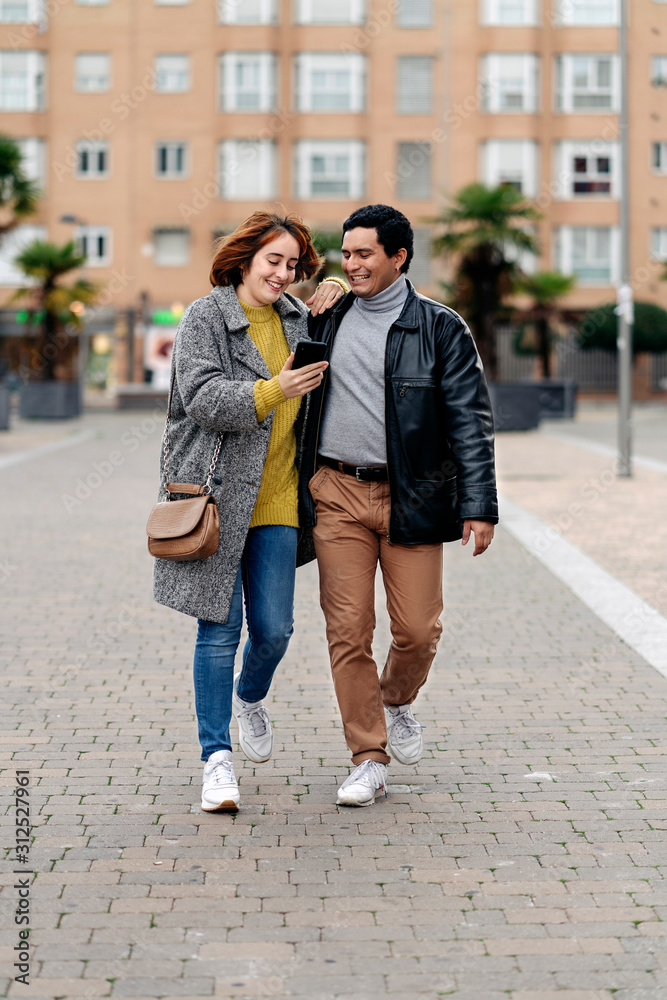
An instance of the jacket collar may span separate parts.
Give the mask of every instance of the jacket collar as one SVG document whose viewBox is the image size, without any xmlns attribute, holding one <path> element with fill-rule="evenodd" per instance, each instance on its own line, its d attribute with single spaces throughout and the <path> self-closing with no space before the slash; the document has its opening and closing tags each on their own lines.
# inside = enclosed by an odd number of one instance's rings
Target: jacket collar
<svg viewBox="0 0 667 1000">
<path fill-rule="evenodd" d="M 249 321 L 238 298 L 234 286 L 214 286 L 211 293 L 223 315 L 228 333 L 243 333 L 249 328 Z M 291 301 L 291 296 L 282 294 L 274 304 L 274 308 L 282 320 L 300 318 L 302 314 L 298 306 Z"/>
<path fill-rule="evenodd" d="M 402 310 L 399 316 L 394 322 L 393 326 L 397 326 L 403 329 L 419 329 L 418 305 L 419 296 L 411 282 L 406 278 L 406 283 L 408 287 L 408 294 Z M 356 296 L 350 291 L 339 300 L 327 315 L 335 316 L 336 320 L 340 320 L 353 304 Z"/>
</svg>

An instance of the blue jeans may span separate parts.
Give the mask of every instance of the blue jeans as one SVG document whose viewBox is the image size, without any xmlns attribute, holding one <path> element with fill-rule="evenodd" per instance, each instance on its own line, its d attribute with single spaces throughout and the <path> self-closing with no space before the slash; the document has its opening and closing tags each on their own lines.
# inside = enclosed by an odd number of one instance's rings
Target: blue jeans
<svg viewBox="0 0 667 1000">
<path fill-rule="evenodd" d="M 243 620 L 243 595 L 245 599 L 248 639 L 243 649 L 241 670 L 237 691 L 242 701 L 259 702 L 267 695 L 275 671 L 286 651 L 293 629 L 294 592 L 298 530 L 281 524 L 254 527 L 249 531 L 234 588 L 227 624 L 199 620 L 194 659 L 194 685 L 199 737 L 203 762 L 215 751 L 231 748 L 229 728 L 231 717 L 235 656 L 239 645 Z"/>
</svg>

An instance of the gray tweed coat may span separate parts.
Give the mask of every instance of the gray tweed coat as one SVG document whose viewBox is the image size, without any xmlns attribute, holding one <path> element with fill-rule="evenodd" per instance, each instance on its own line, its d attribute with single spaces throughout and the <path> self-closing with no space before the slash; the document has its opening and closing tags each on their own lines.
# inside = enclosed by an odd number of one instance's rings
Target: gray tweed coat
<svg viewBox="0 0 667 1000">
<path fill-rule="evenodd" d="M 224 434 L 216 471 L 223 484 L 213 487 L 222 526 L 218 552 L 204 560 L 180 563 L 156 558 L 154 570 L 154 598 L 157 602 L 198 618 L 221 623 L 227 622 L 232 593 L 262 477 L 273 421 L 273 412 L 258 424 L 254 399 L 254 384 L 258 378 L 271 378 L 268 367 L 247 332 L 249 323 L 233 287 L 216 286 L 208 296 L 195 300 L 185 311 L 175 337 L 173 360 L 175 375 L 169 431 L 170 448 L 168 470 L 169 481 L 204 483 L 219 432 Z M 284 293 L 275 304 L 291 351 L 300 339 L 307 339 L 306 308 L 298 299 Z M 313 559 L 312 538 L 301 531 L 299 564 Z M 297 465 L 299 456 L 300 430 L 305 418 L 306 396 L 297 425 Z M 161 485 L 167 481 L 161 468 Z"/>
</svg>

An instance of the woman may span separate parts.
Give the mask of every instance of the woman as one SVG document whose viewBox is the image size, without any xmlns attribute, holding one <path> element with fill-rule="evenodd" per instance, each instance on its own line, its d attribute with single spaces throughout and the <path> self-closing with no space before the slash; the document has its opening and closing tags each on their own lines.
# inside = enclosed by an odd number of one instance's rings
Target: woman
<svg viewBox="0 0 667 1000">
<path fill-rule="evenodd" d="M 258 210 L 220 244 L 210 274 L 212 293 L 192 303 L 183 315 L 174 344 L 171 415 L 163 444 L 163 482 L 203 482 L 216 455 L 212 484 L 221 520 L 220 546 L 213 556 L 193 562 L 155 561 L 154 596 L 158 602 L 199 618 L 194 661 L 195 700 L 204 769 L 201 808 L 206 811 L 237 811 L 241 799 L 233 768 L 229 726 L 232 712 L 239 724 L 239 741 L 245 755 L 255 762 L 268 761 L 272 751 L 272 729 L 263 701 L 292 634 L 294 583 L 297 561 L 298 513 L 296 460 L 302 398 L 321 383 L 326 361 L 291 370 L 294 347 L 306 334 L 306 305 L 285 292 L 290 283 L 314 276 L 321 264 L 307 229 L 295 215 L 279 216 Z M 343 294 L 342 282 L 324 282 L 309 301 L 315 313 L 332 304 Z M 249 637 L 244 649 L 241 672 L 234 677 L 234 662 L 242 628 L 244 595 Z"/>
</svg>

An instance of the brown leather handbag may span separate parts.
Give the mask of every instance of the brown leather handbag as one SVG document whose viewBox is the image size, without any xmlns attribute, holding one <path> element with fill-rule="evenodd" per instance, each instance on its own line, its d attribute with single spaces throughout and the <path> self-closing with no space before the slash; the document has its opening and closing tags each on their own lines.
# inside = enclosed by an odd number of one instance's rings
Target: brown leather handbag
<svg viewBox="0 0 667 1000">
<path fill-rule="evenodd" d="M 165 482 L 165 498 L 154 505 L 147 522 L 148 552 L 155 557 L 178 562 L 192 561 L 206 558 L 215 553 L 219 546 L 220 524 L 217 503 L 212 493 L 211 486 L 222 442 L 222 435 L 219 435 L 205 483 L 201 484 Z M 168 480 L 169 436 L 169 427 L 174 379 L 173 366 L 172 370 L 163 453 L 163 478 Z M 172 494 L 190 494 L 186 499 L 172 500 Z"/>
</svg>

